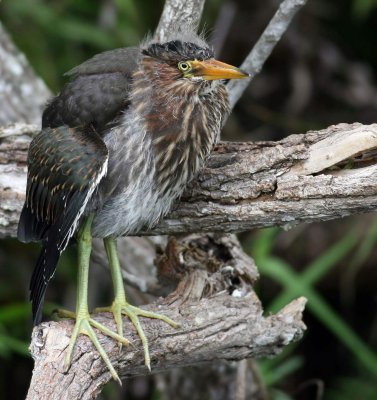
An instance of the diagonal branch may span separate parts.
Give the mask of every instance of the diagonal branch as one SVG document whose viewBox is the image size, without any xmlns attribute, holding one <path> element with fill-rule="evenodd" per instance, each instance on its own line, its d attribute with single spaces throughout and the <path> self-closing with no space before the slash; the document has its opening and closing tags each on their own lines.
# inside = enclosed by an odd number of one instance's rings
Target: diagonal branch
<svg viewBox="0 0 377 400">
<path fill-rule="evenodd" d="M 176 291 L 166 298 L 144 308 L 169 316 L 182 325 L 176 330 L 156 320 L 143 319 L 142 324 L 149 340 L 153 374 L 185 366 L 220 360 L 239 360 L 250 357 L 263 357 L 276 355 L 288 344 L 300 339 L 305 329 L 301 318 L 306 299 L 301 298 L 292 302 L 275 315 L 263 316 L 262 307 L 252 288 L 257 276 L 256 267 L 250 258 L 242 251 L 236 238 L 231 235 L 192 235 L 179 240 L 171 239 L 164 253 L 159 258 L 159 272 L 164 280 L 179 281 Z M 63 373 L 63 360 L 72 327 L 72 321 L 42 323 L 34 329 L 31 350 L 36 363 L 27 400 L 94 399 L 111 376 L 86 336 L 81 336 L 75 350 L 74 360 L 68 372 Z M 111 339 L 101 336 L 100 341 L 123 379 L 129 377 L 150 373 L 145 367 L 139 339 L 129 321 L 124 320 L 124 329 L 134 346 L 119 351 L 118 345 Z M 114 329 L 112 318 L 104 314 L 95 316 L 99 321 Z"/>
<path fill-rule="evenodd" d="M 42 80 L 36 75 L 23 54 L 19 52 L 12 42 L 10 37 L 0 22 L 0 118 L 0 125 L 5 125 L 12 122 L 16 122 L 39 123 L 41 112 L 48 98 L 51 94 Z"/>
<path fill-rule="evenodd" d="M 242 64 L 241 68 L 250 73 L 252 77 L 248 79 L 229 82 L 227 86 L 231 108 L 233 109 L 235 105 L 252 80 L 261 70 L 265 62 L 269 57 L 277 43 L 278 43 L 290 24 L 293 18 L 300 9 L 306 4 L 307 0 L 283 0 L 274 16 L 271 20 L 260 38 Z"/>
<path fill-rule="evenodd" d="M 270 357 L 279 353 L 285 345 L 300 339 L 304 330 L 304 325 L 301 321 L 305 300 L 301 298 L 291 303 L 275 315 L 270 316 L 265 319 L 261 318 L 261 308 L 254 296 L 247 299 L 227 298 L 223 295 L 218 297 L 189 304 L 181 308 L 150 306 L 149 310 L 159 312 L 182 323 L 181 329 L 175 331 L 147 319 L 143 326 L 147 336 L 151 338 L 150 351 L 152 362 L 152 373 L 158 373 L 190 365 L 195 365 L 207 362 L 217 362 L 222 359 L 233 361 L 247 358 Z M 35 360 L 35 367 L 27 400 L 63 400 L 94 399 L 111 377 L 87 339 L 83 336 L 79 339 L 71 369 L 67 374 L 63 373 L 63 358 L 69 342 L 72 325 L 68 320 L 60 323 L 54 322 L 41 323 L 33 332 L 31 351 Z M 117 368 L 122 379 L 149 373 L 143 362 L 140 344 L 129 323 L 125 321 L 124 328 L 136 347 L 123 348 L 121 354 L 116 342 L 101 336 L 101 343 L 114 364 Z M 99 322 L 115 329 L 109 318 L 102 316 L 97 318 Z"/>
</svg>

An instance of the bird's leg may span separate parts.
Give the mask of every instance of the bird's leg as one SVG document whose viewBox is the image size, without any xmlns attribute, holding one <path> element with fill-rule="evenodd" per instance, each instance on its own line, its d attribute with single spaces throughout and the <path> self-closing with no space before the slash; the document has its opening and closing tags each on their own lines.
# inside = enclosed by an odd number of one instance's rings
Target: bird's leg
<svg viewBox="0 0 377 400">
<path fill-rule="evenodd" d="M 84 222 L 79 234 L 78 245 L 78 286 L 76 308 L 76 313 L 64 311 L 59 311 L 59 316 L 75 318 L 76 322 L 71 337 L 65 358 L 64 365 L 66 371 L 70 367 L 73 351 L 79 334 L 84 334 L 89 337 L 109 369 L 113 378 L 121 383 L 118 375 L 111 363 L 110 359 L 101 345 L 93 328 L 93 326 L 103 333 L 113 338 L 119 342 L 125 344 L 130 344 L 127 340 L 121 336 L 113 332 L 108 328 L 94 320 L 89 314 L 87 297 L 88 295 L 88 280 L 90 256 L 92 246 L 91 225 L 93 219 L 93 215 L 89 215 Z"/>
<path fill-rule="evenodd" d="M 159 319 L 176 328 L 180 325 L 165 316 L 136 307 L 131 305 L 127 302 L 126 298 L 121 269 L 117 252 L 117 243 L 115 238 L 110 237 L 104 239 L 104 243 L 110 266 L 115 295 L 114 301 L 110 307 L 97 308 L 95 311 L 102 312 L 112 312 L 117 326 L 118 334 L 123 337 L 123 330 L 122 315 L 126 315 L 134 325 L 143 345 L 145 361 L 145 364 L 150 371 L 150 358 L 148 345 L 148 341 L 139 320 L 139 316 L 150 318 Z"/>
</svg>

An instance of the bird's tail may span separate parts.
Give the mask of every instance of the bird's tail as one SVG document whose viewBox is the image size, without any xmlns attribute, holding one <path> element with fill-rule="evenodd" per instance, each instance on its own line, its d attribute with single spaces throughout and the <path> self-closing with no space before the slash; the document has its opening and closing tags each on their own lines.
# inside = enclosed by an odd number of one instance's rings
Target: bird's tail
<svg viewBox="0 0 377 400">
<path fill-rule="evenodd" d="M 39 324 L 42 319 L 42 311 L 46 289 L 50 280 L 55 272 L 60 256 L 61 252 L 58 247 L 57 244 L 50 241 L 46 238 L 42 243 L 42 249 L 32 275 L 30 286 L 30 299 L 32 303 L 33 322 L 34 326 Z"/>
</svg>

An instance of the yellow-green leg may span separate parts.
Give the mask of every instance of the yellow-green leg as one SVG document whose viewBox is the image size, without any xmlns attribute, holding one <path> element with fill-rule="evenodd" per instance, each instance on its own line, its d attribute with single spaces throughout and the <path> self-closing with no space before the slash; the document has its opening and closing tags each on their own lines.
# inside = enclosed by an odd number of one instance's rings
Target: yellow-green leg
<svg viewBox="0 0 377 400">
<path fill-rule="evenodd" d="M 120 337 L 123 337 L 123 330 L 122 315 L 126 315 L 134 325 L 143 345 L 145 361 L 145 364 L 150 371 L 150 358 L 148 345 L 148 341 L 139 320 L 139 316 L 150 318 L 159 319 L 176 328 L 180 325 L 167 317 L 153 312 L 147 311 L 131 305 L 127 302 L 126 298 L 121 270 L 117 252 L 117 243 L 115 238 L 104 238 L 104 243 L 110 267 L 114 289 L 115 297 L 112 305 L 108 307 L 98 308 L 94 311 L 103 312 L 112 312 L 117 326 L 117 330 Z"/>
<path fill-rule="evenodd" d="M 59 309 L 59 316 L 63 317 L 74 318 L 76 321 L 67 351 L 64 364 L 65 370 L 70 367 L 73 351 L 79 334 L 84 334 L 89 337 L 109 369 L 113 378 L 121 383 L 118 375 L 111 363 L 110 359 L 101 345 L 92 327 L 96 328 L 106 335 L 111 337 L 123 344 L 129 344 L 129 341 L 120 335 L 113 332 L 108 328 L 91 318 L 88 308 L 87 296 L 88 294 L 88 280 L 90 256 L 92 244 L 91 227 L 93 217 L 91 214 L 84 222 L 82 228 L 79 233 L 78 246 L 78 285 L 76 307 L 76 313 Z"/>
</svg>

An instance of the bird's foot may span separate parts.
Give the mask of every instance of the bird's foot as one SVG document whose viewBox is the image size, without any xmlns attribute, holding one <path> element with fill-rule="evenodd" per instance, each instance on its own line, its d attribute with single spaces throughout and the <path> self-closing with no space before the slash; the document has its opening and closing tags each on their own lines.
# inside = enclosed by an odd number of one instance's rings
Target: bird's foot
<svg viewBox="0 0 377 400">
<path fill-rule="evenodd" d="M 120 379 L 109 358 L 99 341 L 96 333 L 93 328 L 96 328 L 104 334 L 118 341 L 118 343 L 127 345 L 131 343 L 122 336 L 114 332 L 102 324 L 96 321 L 90 316 L 89 312 L 79 312 L 77 315 L 73 312 L 65 310 L 58 310 L 58 316 L 64 318 L 72 318 L 76 320 L 75 326 L 73 330 L 65 358 L 64 363 L 64 370 L 66 371 L 70 368 L 74 348 L 79 335 L 83 334 L 88 336 L 101 356 L 109 370 L 114 380 L 118 381 L 120 385 L 121 383 Z"/>
<path fill-rule="evenodd" d="M 162 320 L 173 327 L 178 329 L 179 324 L 166 316 L 139 308 L 131 305 L 125 300 L 119 300 L 115 299 L 111 306 L 107 307 L 96 308 L 93 312 L 109 312 L 113 314 L 117 327 L 118 335 L 123 338 L 123 330 L 122 315 L 126 315 L 132 322 L 142 342 L 144 352 L 145 364 L 149 370 L 151 370 L 150 363 L 150 359 L 148 341 L 139 320 L 140 315 L 142 317 Z M 122 342 L 119 342 L 121 348 Z"/>
</svg>

